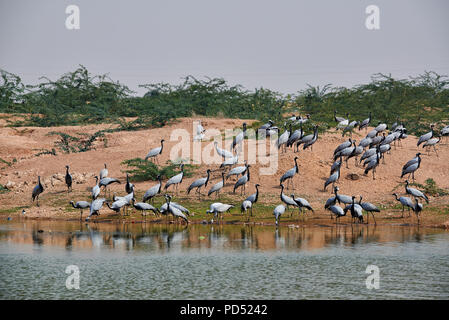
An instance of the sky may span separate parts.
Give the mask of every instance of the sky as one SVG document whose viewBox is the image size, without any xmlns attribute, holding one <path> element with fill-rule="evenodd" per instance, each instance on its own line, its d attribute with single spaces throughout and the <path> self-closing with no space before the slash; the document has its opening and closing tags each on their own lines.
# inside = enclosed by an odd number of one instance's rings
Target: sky
<svg viewBox="0 0 449 320">
<path fill-rule="evenodd" d="M 350 86 L 369 82 L 372 75 L 379 72 L 389 74 L 397 78 L 406 78 L 431 70 L 444 75 L 449 74 L 449 0 L 316 0 L 312 1 L 292 0 L 159 0 L 150 1 L 127 0 L 0 0 L 0 68 L 19 75 L 26 84 L 38 83 L 40 75 L 55 80 L 66 72 L 75 70 L 82 63 L 92 74 L 105 74 L 127 85 L 138 94 L 145 93 L 139 84 L 162 82 L 179 83 L 187 74 L 202 79 L 206 77 L 221 77 L 233 84 L 240 84 L 250 90 L 263 87 L 285 93 L 294 93 L 310 85 Z M 80 29 L 72 30 L 66 29 L 66 8 L 70 5 L 77 5 L 80 12 Z M 364 23 L 369 15 L 364 11 L 369 4 L 379 7 L 379 30 L 369 30 Z"/>
</svg>

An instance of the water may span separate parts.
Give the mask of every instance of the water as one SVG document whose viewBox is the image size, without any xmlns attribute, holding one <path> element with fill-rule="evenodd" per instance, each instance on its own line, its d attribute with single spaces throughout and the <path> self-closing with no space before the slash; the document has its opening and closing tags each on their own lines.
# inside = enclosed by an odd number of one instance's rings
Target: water
<svg viewBox="0 0 449 320">
<path fill-rule="evenodd" d="M 268 227 L 192 225 L 187 228 L 173 225 L 127 224 L 94 224 L 34 221 L 18 222 L 0 223 L 0 299 L 238 299 L 445 299 L 449 299 L 449 233 L 440 230 L 397 227 L 350 226 L 306 228 L 279 228 Z M 68 276 L 65 272 L 67 265 L 77 265 L 80 271 L 80 289 L 67 290 L 65 283 Z M 380 270 L 380 289 L 366 289 L 367 265 L 377 265 Z"/>
</svg>

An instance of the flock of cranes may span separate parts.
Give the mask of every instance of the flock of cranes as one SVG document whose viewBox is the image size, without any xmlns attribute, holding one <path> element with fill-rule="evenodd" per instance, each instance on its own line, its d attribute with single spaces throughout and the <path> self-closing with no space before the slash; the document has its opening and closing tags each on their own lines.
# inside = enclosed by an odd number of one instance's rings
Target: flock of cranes
<svg viewBox="0 0 449 320">
<path fill-rule="evenodd" d="M 333 162 L 329 176 L 324 184 L 324 191 L 332 184 L 332 195 L 326 202 L 324 208 L 330 212 L 331 218 L 336 217 L 336 223 L 350 211 L 351 221 L 364 222 L 363 211 L 372 216 L 375 222 L 374 212 L 380 212 L 379 208 L 368 202 L 362 202 L 362 195 L 357 202 L 356 197 L 340 194 L 337 184 L 340 178 L 343 163 L 349 168 L 348 160 L 355 158 L 355 166 L 362 166 L 366 176 L 371 170 L 374 180 L 377 166 L 385 163 L 385 156 L 393 151 L 407 136 L 407 130 L 399 120 L 391 126 L 390 133 L 386 123 L 380 123 L 358 142 L 352 139 L 352 131 L 358 126 L 359 132 L 371 125 L 372 114 L 362 121 L 350 121 L 348 112 L 346 118 L 338 116 L 334 110 L 334 119 L 343 136 L 349 132 L 349 139 L 337 146 L 332 155 Z M 172 200 L 172 196 L 167 193 L 170 186 L 173 186 L 174 193 L 178 195 L 178 188 L 184 177 L 184 164 L 180 163 L 180 172 L 168 179 L 163 188 L 165 202 L 160 208 L 154 207 L 154 198 L 162 193 L 162 182 L 161 175 L 157 175 L 157 183 L 146 190 L 141 202 L 135 202 L 135 187 L 126 174 L 125 196 L 113 196 L 111 201 L 105 199 L 108 186 L 114 183 L 121 184 L 118 179 L 109 177 L 109 172 L 106 163 L 96 178 L 96 182 L 91 191 L 92 201 L 69 201 L 73 207 L 80 210 L 80 219 L 82 220 L 83 210 L 89 209 L 88 221 L 92 216 L 97 215 L 104 204 L 112 211 L 125 214 L 131 205 L 144 216 L 151 212 L 155 215 L 173 216 L 177 221 L 188 223 L 189 210 Z M 233 194 L 239 189 L 242 196 L 250 182 L 250 165 L 245 161 L 244 165 L 233 167 L 238 161 L 239 151 L 246 135 L 247 125 L 243 122 L 242 131 L 234 137 L 230 150 L 219 148 L 217 142 L 214 143 L 216 152 L 223 160 L 221 166 L 221 179 L 211 187 L 207 193 L 208 198 L 214 194 L 218 198 L 228 179 L 233 176 L 237 179 L 233 188 Z M 276 147 L 282 150 L 282 154 L 287 152 L 287 148 L 292 148 L 294 153 L 299 152 L 299 147 L 303 144 L 303 150 L 313 146 L 318 140 L 318 125 L 313 125 L 313 133 L 304 136 L 303 124 L 311 120 L 309 113 L 305 117 L 292 115 L 284 121 L 285 130 L 282 135 L 271 119 L 259 128 L 258 132 L 269 136 L 277 133 Z M 298 209 L 299 214 L 314 210 L 306 199 L 283 193 L 285 189 L 294 189 L 294 177 L 299 174 L 298 157 L 295 155 L 293 167 L 285 172 L 280 178 L 279 185 L 281 189 L 280 196 L 281 203 L 272 210 L 277 226 L 281 217 L 290 207 Z M 420 199 L 429 203 L 428 197 L 421 191 L 411 187 L 408 179 L 415 179 L 415 173 L 421 166 L 421 153 L 417 152 L 415 157 L 406 163 L 402 169 L 401 178 L 408 175 L 404 192 L 412 197 L 393 195 L 402 206 L 402 218 L 406 207 L 414 212 L 419 220 L 419 213 L 424 209 Z M 435 146 L 440 142 L 441 137 L 435 137 L 433 123 L 429 132 L 419 138 L 417 146 L 423 145 L 430 152 L 431 147 L 438 156 Z M 201 188 L 206 189 L 211 178 L 211 170 L 207 169 L 205 176 L 193 181 L 187 188 L 187 195 L 194 189 L 201 200 Z M 228 212 L 236 206 L 215 201 L 206 212 L 214 215 L 213 219 L 222 220 L 224 212 Z M 253 208 L 259 197 L 259 184 L 255 183 L 256 192 L 244 199 L 240 206 L 242 213 L 253 215 Z M 160 146 L 150 150 L 144 159 L 158 162 L 158 156 L 162 154 L 165 140 L 161 138 Z M 39 196 L 45 190 L 38 175 L 38 183 L 32 191 L 32 201 L 39 205 Z M 68 193 L 72 191 L 73 179 L 67 164 L 65 179 Z M 194 140 L 203 140 L 206 131 L 199 121 Z M 440 131 L 440 136 L 449 136 L 449 125 Z M 299 125 L 298 129 L 292 132 L 292 126 Z M 105 197 L 100 197 L 102 186 Z"/>
</svg>

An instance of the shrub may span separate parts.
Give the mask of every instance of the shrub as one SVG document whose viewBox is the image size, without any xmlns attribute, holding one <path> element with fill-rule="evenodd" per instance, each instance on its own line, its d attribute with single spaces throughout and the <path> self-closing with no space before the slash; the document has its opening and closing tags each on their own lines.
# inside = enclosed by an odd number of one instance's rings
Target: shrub
<svg viewBox="0 0 449 320">
<path fill-rule="evenodd" d="M 134 169 L 128 169 L 124 171 L 129 174 L 132 181 L 140 182 L 141 181 L 155 180 L 160 173 L 162 179 L 167 179 L 179 173 L 179 164 L 168 161 L 166 166 L 159 167 L 154 163 L 150 161 L 139 158 L 135 158 L 122 161 L 122 164 Z M 193 175 L 195 166 L 186 164 L 184 166 L 184 177 L 189 177 Z"/>
</svg>

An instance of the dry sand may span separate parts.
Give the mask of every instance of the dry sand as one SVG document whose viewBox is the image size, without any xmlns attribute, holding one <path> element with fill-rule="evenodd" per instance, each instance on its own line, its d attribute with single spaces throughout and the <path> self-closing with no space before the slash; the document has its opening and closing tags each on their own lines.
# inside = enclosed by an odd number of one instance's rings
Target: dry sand
<svg viewBox="0 0 449 320">
<path fill-rule="evenodd" d="M 33 156 L 41 149 L 52 149 L 57 136 L 46 136 L 51 131 L 59 131 L 74 135 L 78 133 L 91 133 L 113 126 L 105 124 L 101 125 L 72 126 L 45 128 L 32 127 L 16 128 L 5 127 L 5 119 L 0 120 L 0 158 L 12 162 L 14 157 L 18 160 L 11 166 L 0 163 L 0 184 L 9 186 L 11 191 L 0 195 L 0 210 L 9 214 L 15 214 L 14 208 L 31 205 L 31 193 L 39 174 L 44 182 L 45 191 L 41 196 L 41 207 L 31 206 L 27 211 L 28 217 L 61 217 L 68 218 L 76 216 L 76 212 L 68 212 L 64 209 L 69 200 L 88 199 L 90 189 L 95 183 L 94 177 L 102 169 L 103 163 L 107 163 L 110 176 L 122 180 L 122 185 L 112 185 L 111 190 L 119 195 L 124 195 L 125 166 L 121 165 L 122 160 L 138 157 L 143 158 L 151 148 L 159 146 L 161 137 L 165 139 L 164 151 L 159 160 L 161 164 L 169 159 L 170 149 L 179 141 L 170 141 L 170 136 L 174 129 L 184 129 L 192 133 L 194 120 L 200 119 L 208 133 L 213 129 L 223 130 L 240 127 L 245 119 L 199 118 L 182 118 L 162 128 L 107 134 L 108 148 L 104 148 L 102 140 L 95 143 L 96 149 L 82 153 L 64 154 L 57 149 L 58 156 L 47 155 Z M 289 149 L 286 154 L 280 154 L 278 170 L 275 175 L 265 176 L 259 174 L 259 164 L 252 165 L 250 186 L 247 190 L 247 195 L 254 192 L 254 183 L 260 183 L 261 204 L 274 205 L 279 203 L 279 178 L 287 170 L 294 166 L 294 157 L 299 156 L 299 175 L 295 176 L 295 195 L 306 198 L 316 210 L 318 215 L 330 215 L 323 210 L 324 203 L 331 193 L 331 186 L 323 193 L 323 187 L 333 161 L 331 157 L 334 149 L 349 137 L 342 137 L 340 132 L 330 132 L 319 136 L 317 143 L 310 149 L 296 153 Z M 416 137 L 409 136 L 400 147 L 394 148 L 385 158 L 386 163 L 379 166 L 374 181 L 371 173 L 367 176 L 363 176 L 363 168 L 354 166 L 354 159 L 350 159 L 348 170 L 343 164 L 339 183 L 340 193 L 348 195 L 363 195 L 364 200 L 386 208 L 397 205 L 392 193 L 404 194 L 403 179 L 400 179 L 402 165 L 415 156 L 418 151 Z M 423 153 L 421 167 L 415 175 L 417 182 L 423 184 L 427 178 L 432 178 L 440 188 L 449 189 L 449 145 L 447 139 L 437 146 L 438 156 L 432 151 L 429 156 L 420 146 L 419 151 Z M 449 209 L 449 196 L 430 198 L 430 205 L 424 204 L 424 216 L 434 215 L 435 208 L 439 211 L 438 218 L 427 220 L 427 224 L 442 223 L 449 219 L 449 216 L 441 213 Z M 193 177 L 185 179 L 180 187 L 184 192 L 192 181 L 205 175 L 206 168 L 214 170 L 208 189 L 221 178 L 217 165 L 202 165 Z M 70 165 L 74 178 L 73 193 L 67 195 L 63 177 L 66 163 Z M 224 195 L 238 206 L 244 196 L 232 195 L 232 180 L 225 185 Z M 143 192 L 156 182 L 150 181 L 135 184 L 138 191 Z M 361 140 L 367 133 L 363 130 L 354 132 L 353 139 Z M 210 145 L 213 138 L 207 135 L 202 147 Z M 391 215 L 393 210 L 384 210 L 384 215 Z M 350 174 L 357 176 L 355 181 L 349 178 Z M 194 201 L 197 197 L 192 193 L 189 197 Z M 106 207 L 103 212 L 110 212 Z M 253 121 L 245 120 L 249 124 Z"/>
</svg>

